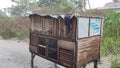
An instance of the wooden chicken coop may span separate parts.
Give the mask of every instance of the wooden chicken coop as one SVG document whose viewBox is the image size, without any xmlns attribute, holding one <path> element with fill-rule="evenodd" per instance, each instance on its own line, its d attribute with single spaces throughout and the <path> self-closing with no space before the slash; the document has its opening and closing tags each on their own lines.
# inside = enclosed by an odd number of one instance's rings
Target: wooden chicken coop
<svg viewBox="0 0 120 68">
<path fill-rule="evenodd" d="M 97 68 L 97 63 L 100 58 L 100 53 L 101 37 L 103 25 L 103 18 L 101 17 L 93 17 L 76 15 L 72 15 L 68 14 L 64 15 L 47 15 L 31 14 L 29 17 L 31 21 L 30 26 L 30 43 L 29 47 L 31 54 L 31 67 L 33 68 L 33 60 L 36 54 L 37 55 L 43 58 L 44 58 L 53 62 L 64 66 L 67 68 L 85 68 L 86 64 L 92 62 L 94 62 L 94 68 Z"/>
</svg>

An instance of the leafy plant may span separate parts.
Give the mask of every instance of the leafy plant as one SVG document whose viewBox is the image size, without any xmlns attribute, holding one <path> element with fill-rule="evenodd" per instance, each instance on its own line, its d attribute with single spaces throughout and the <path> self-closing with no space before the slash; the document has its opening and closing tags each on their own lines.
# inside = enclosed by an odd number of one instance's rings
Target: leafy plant
<svg viewBox="0 0 120 68">
<path fill-rule="evenodd" d="M 110 67 L 115 68 L 120 68 L 120 61 L 119 63 L 120 57 L 120 41 L 119 43 L 120 39 L 120 25 L 119 27 L 120 21 L 120 12 L 112 11 L 108 12 L 105 16 L 104 21 L 104 27 L 103 38 L 102 42 L 103 40 L 102 46 L 103 44 L 102 49 L 101 51 L 102 55 L 107 56 L 105 55 L 111 54 L 112 56 L 110 62 L 111 60 L 112 66 Z"/>
<path fill-rule="evenodd" d="M 27 39 L 29 35 L 29 22 L 28 18 L 24 17 L 20 17 L 14 16 L 8 17 L 8 16 L 4 14 L 0 14 L 0 37 L 1 35 L 4 39 L 8 39 L 15 38 L 15 37 L 19 39 Z"/>
</svg>

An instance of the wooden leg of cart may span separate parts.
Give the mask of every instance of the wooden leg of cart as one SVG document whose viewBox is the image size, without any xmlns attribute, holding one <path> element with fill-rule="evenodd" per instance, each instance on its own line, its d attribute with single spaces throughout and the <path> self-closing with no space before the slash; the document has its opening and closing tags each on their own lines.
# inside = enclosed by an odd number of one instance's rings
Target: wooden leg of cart
<svg viewBox="0 0 120 68">
<path fill-rule="evenodd" d="M 97 65 L 98 60 L 95 60 L 94 63 L 94 68 L 98 68 Z"/>
<path fill-rule="evenodd" d="M 101 64 L 102 64 L 101 59 L 98 59 L 98 63 Z"/>
<path fill-rule="evenodd" d="M 86 68 L 86 64 L 84 64 L 82 68 Z"/>
<path fill-rule="evenodd" d="M 34 60 L 35 54 L 31 53 L 31 68 L 34 68 Z"/>
<path fill-rule="evenodd" d="M 54 64 L 55 68 L 57 68 L 57 64 L 55 62 Z"/>
<path fill-rule="evenodd" d="M 79 68 L 84 68 L 82 64 L 80 67 L 76 67 Z"/>
</svg>

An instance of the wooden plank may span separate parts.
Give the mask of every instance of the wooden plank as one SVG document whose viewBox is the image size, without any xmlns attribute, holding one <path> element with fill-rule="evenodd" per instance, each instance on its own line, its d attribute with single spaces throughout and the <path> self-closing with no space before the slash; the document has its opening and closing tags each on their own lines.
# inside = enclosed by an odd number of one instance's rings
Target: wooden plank
<svg viewBox="0 0 120 68">
<path fill-rule="evenodd" d="M 67 50 L 68 49 L 59 48 L 59 59 L 61 63 L 62 64 L 68 67 L 72 68 L 73 64 L 73 51 Z"/>
<path fill-rule="evenodd" d="M 73 42 L 66 41 L 62 40 L 58 40 L 58 45 L 57 43 L 58 47 L 70 50 L 73 50 L 75 45 L 75 43 Z"/>
<path fill-rule="evenodd" d="M 99 43 L 100 45 L 100 40 L 101 40 L 100 36 L 96 36 L 98 37 L 93 37 L 84 39 L 78 40 L 78 46 L 77 50 L 78 48 L 77 53 L 77 64 L 79 64 L 79 65 L 84 63 L 89 62 L 92 60 L 96 60 L 94 59 L 99 58 L 99 54 L 100 48 L 98 47 L 100 47 Z"/>
<path fill-rule="evenodd" d="M 38 49 L 36 48 L 39 48 L 32 45 L 29 45 L 29 48 L 31 52 L 33 52 L 37 54 L 38 53 Z"/>
<path fill-rule="evenodd" d="M 38 39 L 37 34 L 30 34 L 30 45 L 37 46 L 38 44 Z"/>
</svg>

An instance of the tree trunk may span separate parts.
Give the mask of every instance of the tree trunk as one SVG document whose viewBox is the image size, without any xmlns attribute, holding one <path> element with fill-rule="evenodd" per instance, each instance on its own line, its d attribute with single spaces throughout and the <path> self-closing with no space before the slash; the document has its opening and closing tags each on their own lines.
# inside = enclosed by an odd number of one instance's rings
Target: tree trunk
<svg viewBox="0 0 120 68">
<path fill-rule="evenodd" d="M 91 8 L 90 1 L 88 0 L 88 4 L 90 10 Z"/>
</svg>

